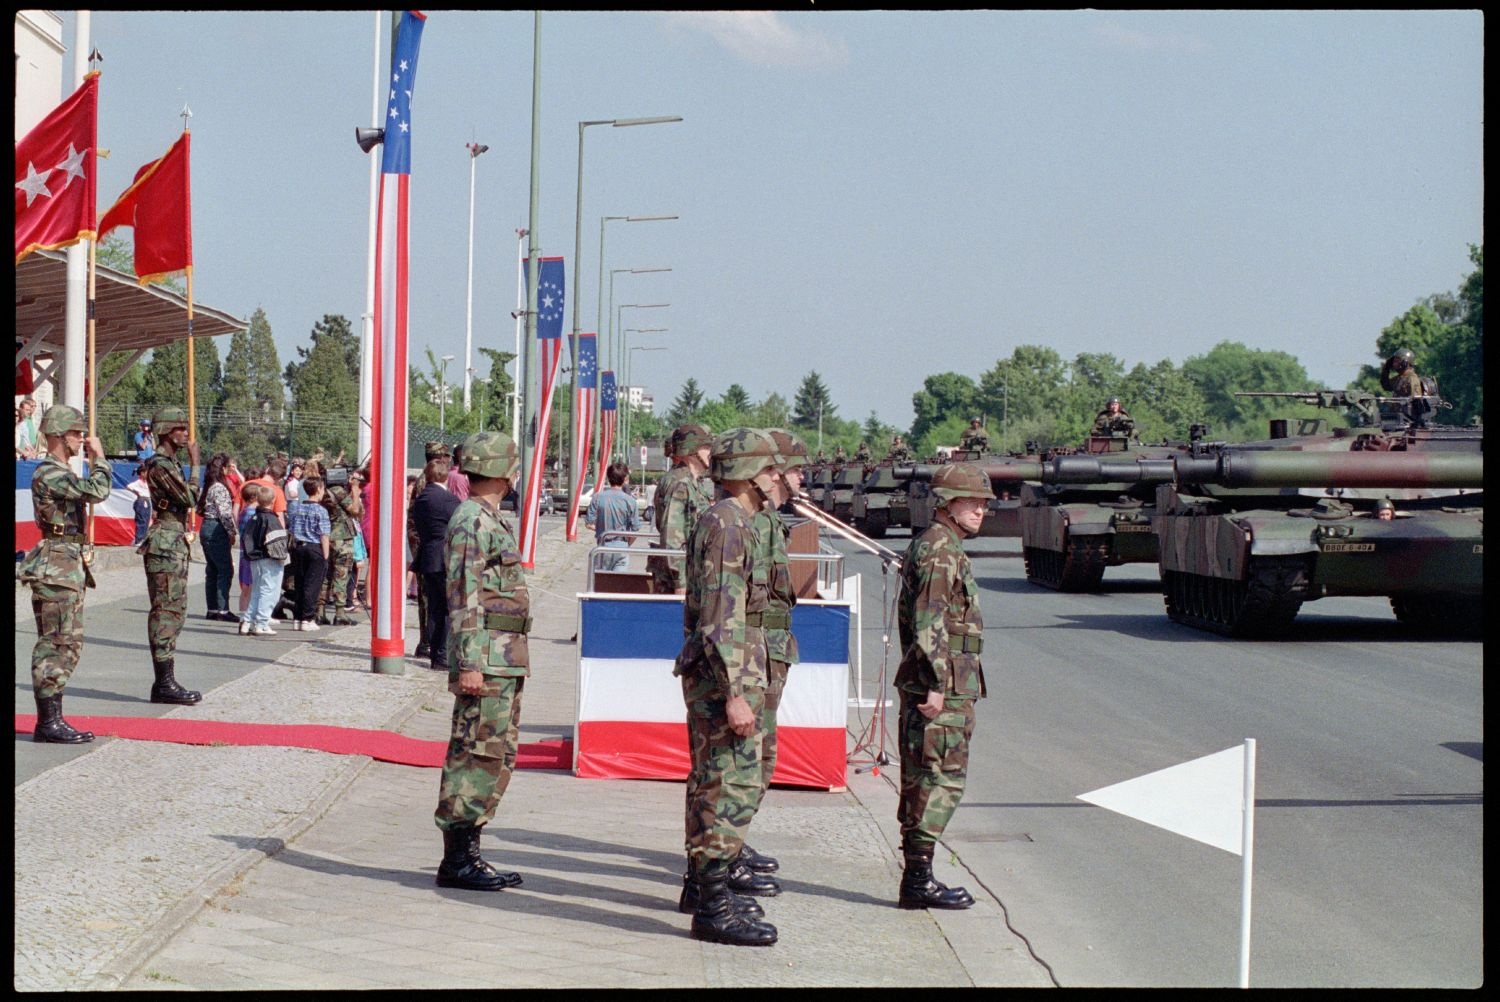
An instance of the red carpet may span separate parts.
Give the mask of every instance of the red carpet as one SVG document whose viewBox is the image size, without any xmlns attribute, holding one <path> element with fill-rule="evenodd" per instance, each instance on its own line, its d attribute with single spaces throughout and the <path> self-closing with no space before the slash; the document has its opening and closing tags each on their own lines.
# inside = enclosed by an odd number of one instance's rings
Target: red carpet
<svg viewBox="0 0 1500 1002">
<path fill-rule="evenodd" d="M 387 731 L 306 724 L 259 724 L 173 718 L 81 716 L 69 715 L 66 720 L 78 730 L 91 731 L 98 737 L 112 736 L 129 739 L 203 745 L 264 746 L 298 747 L 338 754 L 366 755 L 380 761 L 405 765 L 440 768 L 445 758 L 447 742 L 421 740 Z M 571 769 L 572 743 L 560 740 L 521 744 L 515 767 L 531 769 Z M 16 733 L 31 735 L 36 725 L 36 714 L 17 714 L 15 718 Z"/>
</svg>

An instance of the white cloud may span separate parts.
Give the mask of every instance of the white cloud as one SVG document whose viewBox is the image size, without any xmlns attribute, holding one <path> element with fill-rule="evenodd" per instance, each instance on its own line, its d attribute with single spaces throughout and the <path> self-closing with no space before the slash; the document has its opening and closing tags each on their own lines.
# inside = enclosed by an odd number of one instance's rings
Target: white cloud
<svg viewBox="0 0 1500 1002">
<path fill-rule="evenodd" d="M 1106 22 L 1092 28 L 1093 34 L 1108 48 L 1145 52 L 1174 52 L 1198 54 L 1208 52 L 1210 47 L 1204 40 L 1192 35 L 1172 33 L 1155 33 L 1128 28 L 1116 22 Z"/>
<path fill-rule="evenodd" d="M 670 29 L 700 32 L 707 35 L 736 58 L 755 65 L 807 69 L 828 69 L 844 67 L 849 59 L 847 47 L 842 40 L 794 28 L 775 11 L 711 11 L 707 12 L 671 12 L 661 15 Z"/>
</svg>

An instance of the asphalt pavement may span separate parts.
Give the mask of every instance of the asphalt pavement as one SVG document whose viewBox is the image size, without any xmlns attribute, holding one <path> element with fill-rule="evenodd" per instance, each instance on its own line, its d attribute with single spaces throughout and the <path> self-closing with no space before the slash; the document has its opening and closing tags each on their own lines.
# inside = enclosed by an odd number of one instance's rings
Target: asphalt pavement
<svg viewBox="0 0 1500 1002">
<path fill-rule="evenodd" d="M 849 768 L 849 788 L 835 793 L 773 788 L 752 829 L 755 847 L 780 858 L 783 895 L 762 902 L 781 942 L 764 950 L 699 943 L 675 908 L 683 867 L 681 783 L 581 780 L 562 770 L 519 770 L 481 844 L 488 860 L 523 874 L 524 885 L 498 893 L 443 890 L 433 884 L 442 841 L 433 821 L 439 771 L 294 748 L 197 746 L 103 738 L 85 746 L 38 745 L 16 735 L 14 987 L 19 990 L 176 990 L 521 987 L 1049 986 L 1053 978 L 1011 926 L 1003 905 L 951 850 L 937 854 L 937 877 L 970 888 L 979 903 L 963 912 L 902 911 L 894 906 L 900 871 L 894 789 L 887 771 Z M 202 566 L 191 568 L 188 623 L 179 646 L 178 678 L 206 695 L 194 708 L 150 704 L 143 572 L 130 558 L 104 562 L 85 614 L 86 651 L 64 701 L 67 715 L 170 715 L 194 719 L 384 728 L 427 740 L 446 740 L 451 706 L 445 679 L 411 658 L 402 677 L 370 672 L 366 625 L 251 639 L 203 618 Z M 535 621 L 521 742 L 570 737 L 575 707 L 577 602 L 591 540 L 564 541 L 561 519 L 546 519 L 531 580 Z M 16 710 L 32 713 L 28 664 L 34 631 L 26 592 L 16 596 Z M 873 711 L 853 707 L 851 734 Z"/>
</svg>

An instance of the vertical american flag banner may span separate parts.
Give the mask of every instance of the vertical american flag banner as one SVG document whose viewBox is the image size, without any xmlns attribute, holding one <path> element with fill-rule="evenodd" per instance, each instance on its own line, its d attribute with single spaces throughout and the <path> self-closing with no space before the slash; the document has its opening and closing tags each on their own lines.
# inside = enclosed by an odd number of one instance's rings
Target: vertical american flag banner
<svg viewBox="0 0 1500 1002">
<path fill-rule="evenodd" d="M 372 524 L 370 590 L 373 663 L 377 671 L 404 658 L 406 513 L 405 478 L 407 443 L 408 231 L 411 107 L 419 46 L 426 17 L 408 10 L 402 15 L 393 46 L 378 195 L 373 330 L 376 343 L 373 353 L 371 454 Z"/>
<path fill-rule="evenodd" d="M 614 372 L 606 370 L 600 374 L 600 404 L 601 426 L 600 458 L 599 471 L 595 481 L 596 486 L 605 482 L 605 471 L 609 463 L 617 421 L 617 392 Z"/>
<path fill-rule="evenodd" d="M 537 295 L 537 329 L 540 387 L 536 442 L 531 454 L 531 465 L 525 481 L 525 496 L 522 502 L 521 537 L 522 566 L 533 569 L 537 528 L 553 397 L 561 357 L 565 278 L 564 259 L 560 257 L 541 258 Z"/>
<path fill-rule="evenodd" d="M 566 518 L 566 539 L 576 541 L 579 502 L 585 476 L 589 468 L 589 456 L 592 434 L 591 416 L 594 412 L 597 378 L 597 338 L 595 333 L 580 333 L 577 350 L 578 366 L 575 376 L 575 406 L 573 412 L 578 418 L 574 431 L 572 453 L 574 457 L 570 502 Z"/>
</svg>

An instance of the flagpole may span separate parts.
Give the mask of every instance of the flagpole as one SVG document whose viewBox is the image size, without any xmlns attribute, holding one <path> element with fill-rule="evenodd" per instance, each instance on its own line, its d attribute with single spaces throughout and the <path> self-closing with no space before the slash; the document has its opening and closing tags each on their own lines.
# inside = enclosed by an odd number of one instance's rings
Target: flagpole
<svg viewBox="0 0 1500 1002">
<path fill-rule="evenodd" d="M 519 499 L 527 499 L 532 489 L 529 457 L 539 447 L 545 459 L 545 439 L 528 443 L 532 413 L 530 390 L 532 359 L 536 337 L 538 288 L 540 280 L 540 253 L 537 237 L 540 142 L 540 10 L 534 12 L 533 43 L 533 91 L 531 124 L 529 215 L 527 230 L 529 267 L 527 273 L 527 302 L 525 314 L 524 359 L 521 384 L 523 425 L 517 438 L 520 451 L 522 483 L 517 495 Z M 529 529 L 523 516 L 520 520 L 520 543 L 523 554 L 533 552 L 529 547 L 535 526 Z M 525 509 L 523 500 L 518 507 Z"/>
<path fill-rule="evenodd" d="M 66 251 L 65 320 L 62 378 L 57 384 L 62 402 L 83 409 L 86 368 L 87 257 L 83 247 L 74 242 Z M 75 12 L 75 35 L 72 83 L 75 91 L 85 81 L 90 70 L 88 55 L 90 51 L 91 10 L 82 9 Z M 88 168 L 97 172 L 98 165 L 96 159 Z"/>
<path fill-rule="evenodd" d="M 1239 968 L 1239 988 L 1249 988 L 1249 965 L 1253 852 L 1254 811 L 1256 758 L 1256 740 L 1247 738 L 1245 742 L 1244 767 L 1244 791 L 1242 851 L 1242 888 Z"/>
<path fill-rule="evenodd" d="M 370 457 L 373 397 L 372 380 L 373 376 L 375 271 L 380 165 L 380 158 L 371 156 L 369 167 L 369 189 L 368 206 L 365 310 L 362 317 L 360 351 L 358 445 L 358 455 L 363 463 Z M 376 10 L 374 14 L 371 122 L 381 122 L 381 105 L 383 74 L 380 57 L 382 45 L 381 11 Z"/>
<path fill-rule="evenodd" d="M 87 314 L 88 414 L 88 435 L 90 439 L 97 437 L 96 410 L 98 387 L 96 349 L 96 321 L 95 316 L 97 241 L 90 239 L 88 243 Z M 91 500 L 88 506 L 87 542 L 92 545 L 95 538 L 95 502 Z"/>
</svg>

